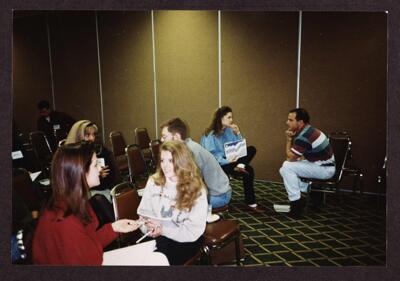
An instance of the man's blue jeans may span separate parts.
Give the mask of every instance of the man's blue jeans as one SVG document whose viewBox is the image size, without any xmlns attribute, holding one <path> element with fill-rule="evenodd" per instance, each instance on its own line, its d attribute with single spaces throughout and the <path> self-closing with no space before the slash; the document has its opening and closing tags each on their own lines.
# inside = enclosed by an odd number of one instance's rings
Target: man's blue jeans
<svg viewBox="0 0 400 281">
<path fill-rule="evenodd" d="M 218 208 L 228 204 L 231 198 L 232 193 L 233 192 L 229 191 L 225 193 L 217 196 L 210 195 L 210 204 L 211 204 L 213 208 Z"/>
</svg>

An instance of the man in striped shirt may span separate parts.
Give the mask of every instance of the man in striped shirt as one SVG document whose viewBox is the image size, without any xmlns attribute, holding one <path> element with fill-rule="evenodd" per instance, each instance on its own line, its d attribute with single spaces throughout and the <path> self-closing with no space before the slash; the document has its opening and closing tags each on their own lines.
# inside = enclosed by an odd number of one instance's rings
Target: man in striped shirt
<svg viewBox="0 0 400 281">
<path fill-rule="evenodd" d="M 286 160 L 280 169 L 280 173 L 283 179 L 290 203 L 290 211 L 289 216 L 293 218 L 299 218 L 302 212 L 303 204 L 301 197 L 301 191 L 306 192 L 308 184 L 300 180 L 300 177 L 322 179 L 322 180 L 331 178 L 335 172 L 335 161 L 332 149 L 328 139 L 324 133 L 310 125 L 310 118 L 308 113 L 305 109 L 299 108 L 289 111 L 287 123 L 288 129 L 286 132 Z"/>
</svg>

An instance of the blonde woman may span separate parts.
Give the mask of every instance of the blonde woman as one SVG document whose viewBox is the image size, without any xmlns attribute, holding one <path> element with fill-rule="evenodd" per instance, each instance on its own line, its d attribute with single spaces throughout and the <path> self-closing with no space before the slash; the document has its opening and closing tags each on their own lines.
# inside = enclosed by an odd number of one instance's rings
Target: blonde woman
<svg viewBox="0 0 400 281">
<path fill-rule="evenodd" d="M 145 188 L 142 200 L 138 208 L 138 213 L 146 222 L 142 230 L 151 237 L 156 238 L 156 246 L 158 251 L 166 255 L 171 265 L 177 265 L 182 264 L 196 253 L 203 243 L 203 234 L 206 226 L 207 208 L 207 204 L 206 189 L 194 160 L 190 151 L 184 143 L 179 141 L 166 141 L 160 147 L 160 160 L 157 171 L 154 175 L 150 177 Z"/>
<path fill-rule="evenodd" d="M 90 202 L 100 222 L 100 225 L 114 220 L 114 216 L 110 191 L 116 184 L 120 182 L 120 175 L 115 163 L 112 153 L 99 142 L 97 138 L 98 128 L 94 123 L 89 120 L 79 120 L 71 128 L 66 139 L 65 144 L 78 143 L 82 141 L 86 141 L 94 144 L 96 151 L 96 155 L 100 165 L 100 185 L 93 187 L 90 191 Z"/>
</svg>

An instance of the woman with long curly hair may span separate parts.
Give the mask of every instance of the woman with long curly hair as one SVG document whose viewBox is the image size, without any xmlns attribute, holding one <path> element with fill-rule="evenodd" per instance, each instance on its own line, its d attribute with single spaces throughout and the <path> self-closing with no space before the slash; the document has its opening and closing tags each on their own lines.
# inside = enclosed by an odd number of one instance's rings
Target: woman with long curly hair
<svg viewBox="0 0 400 281">
<path fill-rule="evenodd" d="M 206 149 L 213 154 L 227 175 L 239 175 L 242 177 L 244 190 L 244 198 L 249 210 L 260 214 L 266 210 L 257 205 L 254 190 L 254 170 L 252 166 L 250 166 L 250 162 L 254 157 L 256 153 L 256 148 L 253 146 L 247 146 L 247 155 L 238 159 L 227 159 L 224 148 L 224 144 L 226 143 L 243 139 L 237 124 L 233 123 L 233 113 L 231 108 L 227 106 L 222 106 L 214 112 L 211 123 L 201 138 L 200 144 Z"/>
<path fill-rule="evenodd" d="M 149 232 L 150 237 L 156 238 L 156 246 L 158 251 L 166 255 L 171 265 L 177 265 L 182 264 L 196 253 L 203 243 L 203 234 L 206 226 L 207 206 L 206 188 L 190 151 L 184 143 L 179 141 L 166 141 L 160 147 L 160 159 L 156 173 L 150 177 L 145 188 L 141 202 L 138 208 L 138 213 L 146 222 L 143 232 Z"/>
</svg>

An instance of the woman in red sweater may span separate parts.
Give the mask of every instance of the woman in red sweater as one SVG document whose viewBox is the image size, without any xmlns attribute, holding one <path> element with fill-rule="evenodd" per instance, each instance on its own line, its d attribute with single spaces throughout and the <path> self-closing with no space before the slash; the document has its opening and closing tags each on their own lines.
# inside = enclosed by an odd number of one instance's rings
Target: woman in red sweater
<svg viewBox="0 0 400 281">
<path fill-rule="evenodd" d="M 98 220 L 88 201 L 89 188 L 99 185 L 99 169 L 93 145 L 86 143 L 68 145 L 58 148 L 53 158 L 51 172 L 52 196 L 42 213 L 35 232 L 33 242 L 33 263 L 38 264 L 67 265 L 101 265 L 103 260 L 103 248 L 113 241 L 117 236 L 117 232 L 127 233 L 138 229 L 137 221 L 125 219 L 106 224 L 98 230 Z"/>
</svg>

